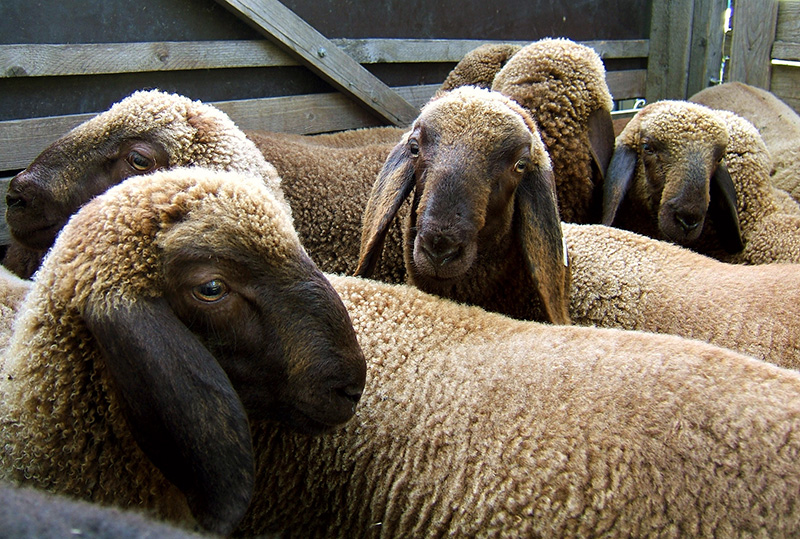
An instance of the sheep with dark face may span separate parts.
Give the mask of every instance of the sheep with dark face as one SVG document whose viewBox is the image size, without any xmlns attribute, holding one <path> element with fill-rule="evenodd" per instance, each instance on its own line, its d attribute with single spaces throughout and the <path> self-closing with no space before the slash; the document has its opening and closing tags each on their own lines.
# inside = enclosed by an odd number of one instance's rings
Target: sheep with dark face
<svg viewBox="0 0 800 539">
<path fill-rule="evenodd" d="M 404 250 L 409 281 L 423 290 L 523 319 L 546 319 L 554 323 L 569 323 L 568 306 L 569 273 L 565 258 L 550 161 L 530 116 L 512 100 L 498 93 L 472 87 L 461 87 L 429 103 L 400 143 L 392 151 L 374 185 L 365 210 L 358 275 L 370 276 L 380 256 L 389 227 L 405 199 L 412 195 L 412 206 L 404 232 Z"/>
<path fill-rule="evenodd" d="M 164 171 L 127 180 L 84 206 L 62 231 L 20 308 L 9 344 L 2 359 L 0 429 L 3 447 L 0 470 L 3 478 L 71 496 L 124 507 L 135 506 L 180 523 L 192 515 L 206 529 L 220 533 L 232 532 L 253 498 L 254 460 L 249 421 L 271 419 L 311 434 L 327 431 L 351 418 L 365 382 L 365 361 L 342 301 L 301 247 L 285 205 L 260 178 L 195 168 Z"/>
<path fill-rule="evenodd" d="M 146 174 L 161 168 L 192 165 L 260 174 L 272 187 L 277 196 L 283 196 L 278 186 L 279 179 L 273 167 L 265 161 L 257 149 L 224 113 L 213 107 L 181 96 L 153 90 L 136 92 L 104 112 L 80 125 L 48 147 L 23 171 L 11 180 L 6 196 L 7 206 L 6 218 L 13 239 L 3 264 L 21 277 L 28 278 L 37 270 L 43 257 L 70 216 L 87 201 L 130 176 Z"/>
<path fill-rule="evenodd" d="M 800 214 L 788 214 L 776 197 L 770 181 L 771 160 L 765 145 L 754 125 L 729 111 L 716 111 L 701 105 L 684 101 L 661 101 L 646 106 L 632 119 L 618 137 L 615 152 L 609 167 L 604 188 L 603 223 L 676 243 L 727 262 L 758 264 L 772 262 L 800 263 Z"/>
<path fill-rule="evenodd" d="M 800 302 L 794 291 L 800 290 L 800 265 L 733 266 L 648 237 L 600 225 L 557 224 L 554 199 L 540 196 L 534 207 L 538 218 L 524 217 L 521 210 L 539 189 L 546 188 L 547 156 L 532 149 L 529 167 L 518 184 L 509 168 L 518 164 L 507 159 L 511 134 L 525 130 L 524 113 L 495 92 L 463 88 L 427 104 L 408 139 L 396 147 L 376 183 L 366 212 L 362 248 L 361 275 L 369 275 L 369 268 L 382 249 L 405 252 L 405 266 L 412 283 L 432 293 L 508 313 L 529 309 L 527 317 L 544 321 L 545 313 L 532 307 L 539 302 L 531 277 L 523 285 L 513 279 L 533 270 L 556 272 L 555 284 L 565 270 L 556 240 L 550 241 L 550 249 L 533 249 L 519 228 L 551 230 L 553 236 L 561 232 L 569 248 L 568 316 L 575 324 L 643 330 L 703 339 L 783 366 L 800 368 L 800 327 L 792 321 L 800 318 Z M 440 234 L 441 222 L 456 223 L 465 230 L 478 230 L 473 246 L 437 255 L 428 234 Z M 395 210 L 405 197 L 412 198 L 412 213 L 403 223 L 404 244 L 382 233 L 394 220 Z M 469 250 L 477 251 L 471 266 L 458 277 L 452 275 L 469 264 Z M 449 281 L 440 277 L 448 264 L 453 264 Z M 735 169 L 745 164 L 731 158 L 730 165 Z"/>
</svg>

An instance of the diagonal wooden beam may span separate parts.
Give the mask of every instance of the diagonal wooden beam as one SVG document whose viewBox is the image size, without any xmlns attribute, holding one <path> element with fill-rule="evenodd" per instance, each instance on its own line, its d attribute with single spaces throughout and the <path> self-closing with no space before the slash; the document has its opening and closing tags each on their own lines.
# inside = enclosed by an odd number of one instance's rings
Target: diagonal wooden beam
<svg viewBox="0 0 800 539">
<path fill-rule="evenodd" d="M 293 55 L 298 57 L 299 61 L 344 93 L 356 99 L 385 119 L 396 125 L 403 126 L 410 125 L 417 116 L 419 111 L 302 19 L 276 0 L 216 0 L 221 4 Z"/>
</svg>

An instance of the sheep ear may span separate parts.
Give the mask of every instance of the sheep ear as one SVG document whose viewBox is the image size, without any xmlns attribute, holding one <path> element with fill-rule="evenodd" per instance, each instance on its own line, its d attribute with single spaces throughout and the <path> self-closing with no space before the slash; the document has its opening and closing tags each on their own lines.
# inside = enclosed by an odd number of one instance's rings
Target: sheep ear
<svg viewBox="0 0 800 539">
<path fill-rule="evenodd" d="M 592 157 L 594 165 L 598 170 L 601 181 L 605 178 L 606 174 L 614 149 L 615 138 L 614 133 L 613 123 L 610 112 L 601 108 L 592 112 L 589 118 L 588 125 L 588 133 Z"/>
<path fill-rule="evenodd" d="M 407 146 L 404 140 L 391 151 L 373 187 L 365 209 L 362 225 L 362 233 L 358 266 L 354 276 L 369 277 L 373 274 L 381 255 L 385 239 L 392 221 L 396 215 L 399 208 L 412 191 L 414 184 L 414 169 L 412 156 L 408 153 Z"/>
<path fill-rule="evenodd" d="M 744 249 L 737 209 L 737 199 L 736 190 L 732 179 L 725 165 L 721 163 L 712 176 L 710 184 L 710 194 L 709 213 L 715 225 L 720 243 L 725 250 L 730 253 L 737 253 Z"/>
<path fill-rule="evenodd" d="M 517 207 L 520 214 L 519 224 L 524 258 L 535 283 L 535 287 L 544 307 L 548 321 L 555 324 L 570 324 L 569 309 L 569 288 L 570 274 L 557 206 L 554 181 L 552 170 L 536 167 L 525 174 L 521 184 L 517 190 Z"/>
<path fill-rule="evenodd" d="M 164 475 L 184 493 L 194 516 L 206 529 L 226 535 L 230 533 L 242 518 L 252 498 L 254 481 L 254 460 L 249 424 L 243 405 L 225 373 L 216 360 L 176 316 L 163 298 L 142 299 L 114 308 L 94 309 L 90 301 L 85 316 L 87 325 L 97 341 L 120 398 L 122 411 L 139 446 Z"/>
<path fill-rule="evenodd" d="M 603 210 L 601 224 L 612 226 L 617 212 L 631 185 L 634 176 L 637 159 L 637 152 L 628 145 L 617 145 L 609 164 L 603 186 Z"/>
</svg>

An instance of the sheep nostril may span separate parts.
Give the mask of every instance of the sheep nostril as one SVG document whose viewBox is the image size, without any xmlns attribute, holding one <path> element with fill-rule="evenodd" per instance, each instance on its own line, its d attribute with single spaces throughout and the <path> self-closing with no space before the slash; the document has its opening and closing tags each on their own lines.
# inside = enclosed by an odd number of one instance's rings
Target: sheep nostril
<svg viewBox="0 0 800 539">
<path fill-rule="evenodd" d="M 27 207 L 27 201 L 24 197 L 10 193 L 6 195 L 6 204 L 8 208 L 17 208 L 19 209 Z"/>
<path fill-rule="evenodd" d="M 698 227 L 700 223 L 701 219 L 694 215 L 683 215 L 679 213 L 676 213 L 675 218 L 679 224 L 684 230 L 686 232 L 690 232 Z"/>
<path fill-rule="evenodd" d="M 442 266 L 452 261 L 458 257 L 461 248 L 459 244 L 443 236 L 435 236 L 432 240 L 423 242 L 421 246 L 423 251 L 428 259 L 435 265 Z"/>
</svg>

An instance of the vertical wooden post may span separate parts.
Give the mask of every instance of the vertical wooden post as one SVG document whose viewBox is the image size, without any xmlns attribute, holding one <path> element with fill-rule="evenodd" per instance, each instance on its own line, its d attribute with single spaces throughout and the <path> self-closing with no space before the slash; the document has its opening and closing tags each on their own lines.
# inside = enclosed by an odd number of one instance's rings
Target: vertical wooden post
<svg viewBox="0 0 800 539">
<path fill-rule="evenodd" d="M 694 17 L 692 28 L 687 89 L 687 98 L 719 80 L 722 61 L 723 49 L 725 13 L 727 6 L 727 0 L 695 0 Z"/>
<path fill-rule="evenodd" d="M 652 4 L 650 35 L 650 46 L 645 97 L 648 103 L 663 99 L 686 99 L 689 74 L 690 48 L 695 5 L 694 0 L 679 0 L 661 1 L 655 0 Z"/>
<path fill-rule="evenodd" d="M 778 0 L 737 0 L 733 6 L 733 22 L 730 61 L 729 80 L 742 82 L 768 90 L 770 89 L 771 62 L 771 51 L 776 32 L 778 9 Z"/>
</svg>

